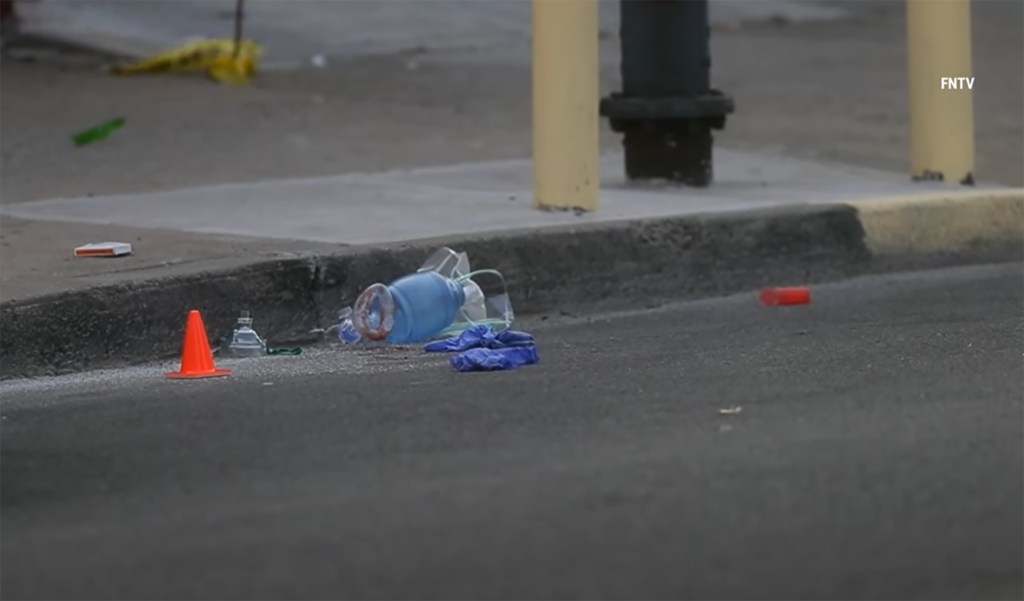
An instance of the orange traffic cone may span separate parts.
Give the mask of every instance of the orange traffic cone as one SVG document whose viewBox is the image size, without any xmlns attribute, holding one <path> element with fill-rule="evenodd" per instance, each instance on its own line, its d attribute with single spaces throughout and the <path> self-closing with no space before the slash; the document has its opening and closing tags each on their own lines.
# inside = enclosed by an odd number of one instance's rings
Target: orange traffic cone
<svg viewBox="0 0 1024 601">
<path fill-rule="evenodd" d="M 189 378 L 202 378 L 228 375 L 231 371 L 227 369 L 219 369 L 215 367 L 204 324 L 199 310 L 192 310 L 188 313 L 181 359 L 181 366 L 179 372 L 166 372 L 166 377 L 178 379 Z"/>
</svg>

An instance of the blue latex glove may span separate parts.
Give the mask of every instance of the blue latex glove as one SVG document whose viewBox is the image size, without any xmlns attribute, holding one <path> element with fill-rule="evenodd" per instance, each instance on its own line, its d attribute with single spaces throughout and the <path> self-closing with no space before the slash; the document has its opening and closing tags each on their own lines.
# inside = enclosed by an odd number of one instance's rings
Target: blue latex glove
<svg viewBox="0 0 1024 601">
<path fill-rule="evenodd" d="M 496 333 L 491 326 L 483 325 L 478 325 L 466 329 L 458 336 L 431 342 L 424 346 L 425 352 L 458 352 L 476 348 L 498 349 L 531 345 L 535 342 L 533 336 L 527 333 L 508 329 Z"/>
<path fill-rule="evenodd" d="M 452 357 L 448 363 L 459 372 L 508 370 L 515 369 L 521 366 L 537 363 L 539 359 L 535 345 L 495 349 L 487 349 L 479 348 L 466 351 Z"/>
</svg>

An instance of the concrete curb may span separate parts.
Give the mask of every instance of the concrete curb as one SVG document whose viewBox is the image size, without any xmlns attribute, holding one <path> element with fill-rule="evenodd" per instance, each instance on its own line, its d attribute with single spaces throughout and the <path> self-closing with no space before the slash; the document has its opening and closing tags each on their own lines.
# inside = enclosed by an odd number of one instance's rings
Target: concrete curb
<svg viewBox="0 0 1024 601">
<path fill-rule="evenodd" d="M 958 192 L 830 205 L 805 205 L 758 211 L 713 214 L 429 240 L 369 248 L 353 248 L 338 254 L 268 261 L 233 270 L 120 284 L 7 303 L 0 306 L 0 379 L 49 375 L 173 358 L 179 351 L 185 315 L 192 307 L 202 310 L 211 340 L 227 335 L 240 309 L 252 309 L 259 330 L 274 344 L 310 341 L 312 329 L 329 325 L 337 310 L 351 301 L 369 283 L 389 280 L 415 269 L 437 246 L 446 245 L 468 252 L 475 267 L 495 267 L 506 275 L 518 315 L 649 306 L 660 301 L 730 294 L 767 285 L 821 283 L 868 273 L 1024 259 L 1024 189 Z"/>
<path fill-rule="evenodd" d="M 966 251 L 978 245 L 1000 242 L 1020 242 L 1024 220 L 1024 189 L 998 190 L 959 192 L 871 200 L 851 203 L 858 210 L 869 249 L 877 254 L 924 253 Z"/>
</svg>

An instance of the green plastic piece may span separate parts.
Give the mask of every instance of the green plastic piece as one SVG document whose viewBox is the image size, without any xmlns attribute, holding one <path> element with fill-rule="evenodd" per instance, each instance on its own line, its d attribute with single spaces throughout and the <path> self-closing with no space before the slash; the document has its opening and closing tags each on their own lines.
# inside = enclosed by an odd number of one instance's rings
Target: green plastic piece
<svg viewBox="0 0 1024 601">
<path fill-rule="evenodd" d="M 298 347 L 290 348 L 271 348 L 267 347 L 267 355 L 302 355 L 302 348 Z"/>
<path fill-rule="evenodd" d="M 105 139 L 112 133 L 125 125 L 127 119 L 119 117 L 100 124 L 71 136 L 72 140 L 76 146 L 81 146 Z"/>
</svg>

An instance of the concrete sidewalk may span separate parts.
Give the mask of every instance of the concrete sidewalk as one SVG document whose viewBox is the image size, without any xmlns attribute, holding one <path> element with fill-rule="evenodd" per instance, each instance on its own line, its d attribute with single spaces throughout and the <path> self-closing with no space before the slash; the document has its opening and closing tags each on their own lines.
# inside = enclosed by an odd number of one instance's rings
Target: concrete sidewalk
<svg viewBox="0 0 1024 601">
<path fill-rule="evenodd" d="M 340 246 L 378 245 L 422 239 L 594 224 L 634 219 L 665 218 L 805 204 L 841 203 L 866 198 L 949 190 L 941 184 L 912 183 L 905 175 L 720 149 L 716 153 L 716 183 L 704 190 L 663 185 L 626 185 L 620 154 L 607 155 L 602 162 L 603 186 L 600 211 L 590 214 L 543 212 L 532 208 L 531 166 L 527 159 L 383 173 L 214 186 L 153 193 L 58 199 L 6 205 L 0 211 L 4 223 L 1 300 L 22 299 L 72 289 L 231 267 L 262 260 L 333 252 Z M 117 259 L 76 259 L 70 256 L 75 245 L 111 240 L 131 242 L 135 255 Z"/>
<path fill-rule="evenodd" d="M 414 270 L 437 246 L 448 245 L 468 252 L 474 265 L 498 269 L 505 274 L 517 313 L 573 312 L 731 293 L 785 283 L 813 284 L 867 273 L 1020 259 L 1024 241 L 1024 190 L 981 186 L 974 188 L 911 183 L 906 176 L 871 170 L 722 150 L 716 156 L 717 184 L 706 190 L 624 183 L 619 155 L 604 157 L 601 209 L 595 213 L 543 212 L 531 208 L 530 161 L 507 161 L 383 173 L 217 186 L 155 193 L 56 199 L 0 207 L 4 227 L 2 279 L 0 378 L 62 373 L 165 358 L 179 352 L 181 319 L 190 308 L 203 310 L 212 340 L 227 334 L 239 310 L 253 310 L 263 334 L 275 343 L 314 341 L 313 331 L 331 324 L 337 312 L 370 283 L 389 280 Z M 133 243 L 135 255 L 118 259 L 72 259 L 74 246 L 113 239 Z"/>
</svg>

